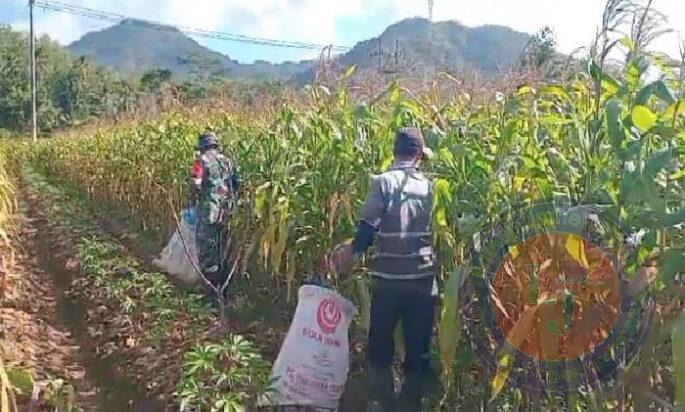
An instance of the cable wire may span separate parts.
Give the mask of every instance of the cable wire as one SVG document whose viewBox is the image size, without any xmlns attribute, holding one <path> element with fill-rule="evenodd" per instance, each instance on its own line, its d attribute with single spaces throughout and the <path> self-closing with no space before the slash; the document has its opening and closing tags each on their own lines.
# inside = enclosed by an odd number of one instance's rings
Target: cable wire
<svg viewBox="0 0 685 412">
<path fill-rule="evenodd" d="M 78 6 L 60 1 L 36 0 L 35 5 L 47 10 L 66 13 L 79 16 L 118 23 L 126 20 L 134 24 L 144 24 L 156 30 L 175 32 L 179 31 L 187 35 L 266 46 L 303 49 L 312 50 L 320 50 L 330 47 L 333 52 L 344 52 L 350 50 L 350 47 L 344 46 L 328 45 L 304 42 L 291 41 L 254 37 L 238 34 L 217 31 L 213 31 L 177 25 L 172 25 L 144 19 L 133 18 L 115 13 L 98 10 L 86 7 Z"/>
</svg>

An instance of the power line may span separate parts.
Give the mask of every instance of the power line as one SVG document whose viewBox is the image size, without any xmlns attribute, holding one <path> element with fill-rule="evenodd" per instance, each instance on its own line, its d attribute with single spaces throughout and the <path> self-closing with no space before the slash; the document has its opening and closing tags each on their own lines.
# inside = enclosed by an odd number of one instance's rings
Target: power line
<svg viewBox="0 0 685 412">
<path fill-rule="evenodd" d="M 267 46 L 304 49 L 313 50 L 321 50 L 330 46 L 328 45 L 304 42 L 291 41 L 254 37 L 238 34 L 216 31 L 212 31 L 189 27 L 167 24 L 149 20 L 134 18 L 123 15 L 75 5 L 59 1 L 35 0 L 36 5 L 46 10 L 61 12 L 79 16 L 117 23 L 127 20 L 133 23 L 146 24 L 157 30 L 168 31 L 179 31 L 188 35 L 193 36 Z M 336 52 L 344 52 L 350 50 L 350 47 L 332 45 L 331 49 Z"/>
</svg>

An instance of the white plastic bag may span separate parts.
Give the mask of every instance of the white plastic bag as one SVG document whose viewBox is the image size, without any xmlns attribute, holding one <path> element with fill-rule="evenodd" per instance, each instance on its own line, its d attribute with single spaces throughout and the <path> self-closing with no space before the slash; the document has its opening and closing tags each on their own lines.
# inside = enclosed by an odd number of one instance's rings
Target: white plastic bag
<svg viewBox="0 0 685 412">
<path fill-rule="evenodd" d="M 349 367 L 349 345 L 348 332 L 351 321 L 357 312 L 353 303 L 332 290 L 320 286 L 306 285 L 299 288 L 297 309 L 289 330 L 272 370 L 272 378 L 276 379 L 275 387 L 276 393 L 268 402 L 273 405 L 303 405 L 326 410 L 337 410 L 340 398 L 345 388 Z"/>
<path fill-rule="evenodd" d="M 187 252 L 178 230 L 174 234 L 168 244 L 160 254 L 153 261 L 153 265 L 158 268 L 163 272 L 175 277 L 185 284 L 194 285 L 200 282 L 201 280 L 193 264 L 188 257 L 189 253 L 197 264 L 196 229 L 195 215 L 193 209 L 187 209 L 181 212 L 180 220 L 181 226 L 181 232 L 188 248 Z"/>
</svg>

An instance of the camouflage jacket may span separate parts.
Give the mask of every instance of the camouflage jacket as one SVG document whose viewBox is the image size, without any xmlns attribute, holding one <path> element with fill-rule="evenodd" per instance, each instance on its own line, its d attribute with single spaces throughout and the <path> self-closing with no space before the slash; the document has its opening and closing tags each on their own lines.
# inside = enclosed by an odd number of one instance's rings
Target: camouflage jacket
<svg viewBox="0 0 685 412">
<path fill-rule="evenodd" d="M 197 203 L 200 223 L 212 224 L 225 223 L 228 217 L 228 212 L 239 185 L 236 171 L 233 162 L 227 157 L 214 150 L 210 150 L 197 156 L 191 171 L 191 191 L 197 194 Z"/>
</svg>

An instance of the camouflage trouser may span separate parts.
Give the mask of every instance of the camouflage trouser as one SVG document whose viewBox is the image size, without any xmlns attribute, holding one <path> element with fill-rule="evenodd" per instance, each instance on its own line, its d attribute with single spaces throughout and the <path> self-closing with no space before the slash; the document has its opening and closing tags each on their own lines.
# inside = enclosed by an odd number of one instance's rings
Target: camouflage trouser
<svg viewBox="0 0 685 412">
<path fill-rule="evenodd" d="M 225 254 L 227 235 L 226 225 L 222 224 L 213 224 L 200 221 L 197 226 L 196 238 L 198 255 L 198 261 L 200 268 L 209 279 L 217 285 L 222 281 L 221 276 L 224 268 Z"/>
</svg>

